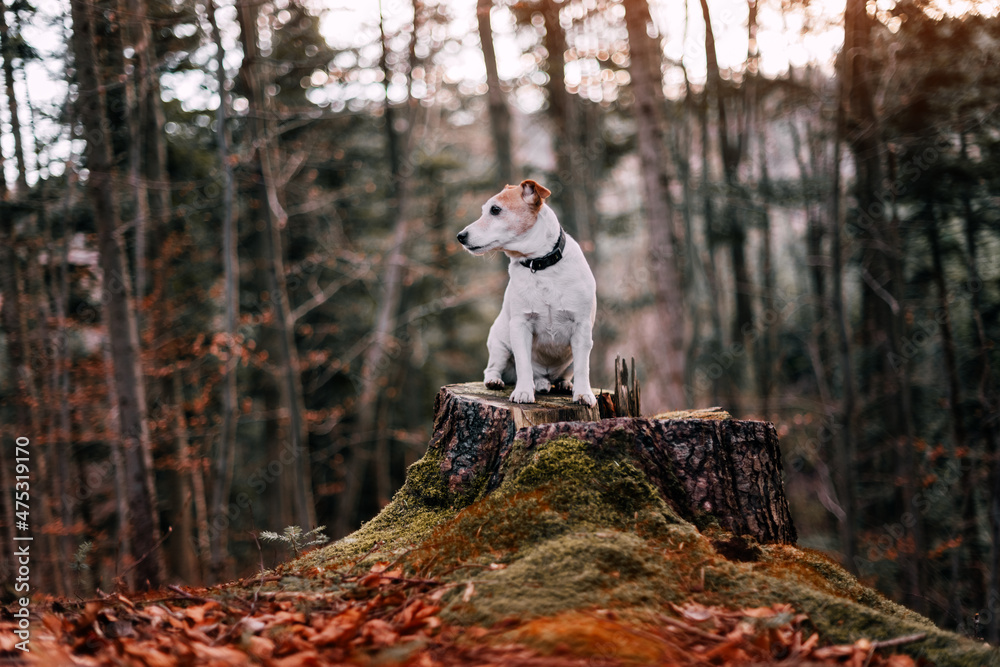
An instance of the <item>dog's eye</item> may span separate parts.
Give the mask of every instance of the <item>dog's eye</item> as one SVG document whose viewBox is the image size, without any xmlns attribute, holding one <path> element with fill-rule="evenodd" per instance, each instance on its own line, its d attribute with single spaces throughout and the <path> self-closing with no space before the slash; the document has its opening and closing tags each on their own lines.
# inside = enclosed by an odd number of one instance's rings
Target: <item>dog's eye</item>
<svg viewBox="0 0 1000 667">
<path fill-rule="evenodd" d="M 500 214 L 502 210 L 499 206 L 495 205 L 493 205 L 490 210 L 490 213 L 495 216 Z"/>
</svg>

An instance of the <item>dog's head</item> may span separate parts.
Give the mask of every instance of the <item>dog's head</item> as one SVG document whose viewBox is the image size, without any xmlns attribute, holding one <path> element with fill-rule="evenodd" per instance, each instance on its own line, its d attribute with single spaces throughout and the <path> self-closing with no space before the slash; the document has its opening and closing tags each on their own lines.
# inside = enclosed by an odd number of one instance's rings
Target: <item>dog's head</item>
<svg viewBox="0 0 1000 667">
<path fill-rule="evenodd" d="M 492 250 L 505 250 L 506 246 L 526 234 L 534 226 L 545 200 L 552 192 L 532 179 L 522 181 L 519 185 L 508 185 L 499 193 L 488 200 L 483 206 L 483 214 L 478 220 L 470 224 L 457 235 L 458 239 L 469 252 L 475 255 L 481 255 Z"/>
</svg>

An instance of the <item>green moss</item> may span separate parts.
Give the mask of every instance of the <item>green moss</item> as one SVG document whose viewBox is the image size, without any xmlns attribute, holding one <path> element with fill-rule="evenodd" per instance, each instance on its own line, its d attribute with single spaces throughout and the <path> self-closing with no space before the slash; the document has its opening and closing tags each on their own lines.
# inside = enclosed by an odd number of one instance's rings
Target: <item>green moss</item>
<svg viewBox="0 0 1000 667">
<path fill-rule="evenodd" d="M 441 473 L 441 452 L 431 451 L 409 469 L 406 483 L 382 513 L 346 539 L 309 554 L 285 567 L 286 572 L 310 575 L 334 595 L 352 595 L 335 570 L 350 567 L 378 542 L 385 542 L 368 560 L 396 560 L 411 573 L 458 583 L 446 597 L 446 615 L 451 622 L 492 624 L 507 618 L 542 618 L 598 607 L 615 609 L 624 617 L 649 618 L 687 600 L 733 608 L 789 603 L 807 616 L 825 643 L 849 643 L 861 638 L 882 639 L 926 631 L 927 639 L 898 649 L 938 665 L 1000 664 L 997 651 L 936 628 L 926 619 L 890 601 L 860 583 L 823 554 L 786 545 L 759 545 L 734 538 L 705 516 L 700 530 L 673 511 L 630 458 L 629 443 L 609 437 L 599 448 L 578 439 L 561 436 L 530 449 L 517 440 L 504 466 L 500 488 L 486 493 L 487 474 L 483 472 L 465 493 L 450 492 Z M 474 595 L 463 602 L 467 581 L 474 582 Z M 328 579 L 316 578 L 317 567 L 330 574 Z"/>
<path fill-rule="evenodd" d="M 554 508 L 569 513 L 572 519 L 596 525 L 635 526 L 637 514 L 643 513 L 645 522 L 651 520 L 664 524 L 684 524 L 683 520 L 671 509 L 641 471 L 633 464 L 625 452 L 624 445 L 609 437 L 598 451 L 586 442 L 570 437 L 558 437 L 528 452 L 521 441 L 515 441 L 504 481 L 498 492 L 504 494 L 545 489 Z M 659 515 L 658 519 L 648 516 L 649 511 Z"/>
<path fill-rule="evenodd" d="M 408 548 L 414 547 L 428 536 L 435 527 L 455 516 L 457 510 L 452 503 L 454 495 L 450 493 L 440 471 L 441 455 L 436 451 L 428 451 L 424 457 L 409 467 L 405 484 L 379 514 L 350 535 L 330 545 L 310 552 L 287 566 L 290 571 L 303 571 L 307 569 L 336 567 L 349 562 L 353 563 L 373 549 L 378 542 L 382 543 L 369 559 L 375 561 Z"/>
<path fill-rule="evenodd" d="M 738 566 L 728 563 L 717 564 L 706 571 L 706 591 L 700 597 L 702 602 L 733 607 L 770 605 L 781 602 L 789 602 L 799 611 L 809 616 L 809 622 L 827 643 L 852 643 L 861 638 L 879 640 L 926 632 L 927 639 L 903 646 L 899 650 L 917 658 L 922 657 L 936 665 L 972 666 L 1000 664 L 1000 654 L 993 648 L 939 629 L 927 619 L 865 588 L 839 567 L 827 562 L 825 568 L 834 575 L 834 581 L 827 581 L 818 586 L 811 577 L 802 575 L 802 571 L 788 566 L 765 573 L 757 567 L 747 564 Z M 810 554 L 799 552 L 807 562 Z M 790 552 L 798 549 L 783 547 Z"/>
</svg>

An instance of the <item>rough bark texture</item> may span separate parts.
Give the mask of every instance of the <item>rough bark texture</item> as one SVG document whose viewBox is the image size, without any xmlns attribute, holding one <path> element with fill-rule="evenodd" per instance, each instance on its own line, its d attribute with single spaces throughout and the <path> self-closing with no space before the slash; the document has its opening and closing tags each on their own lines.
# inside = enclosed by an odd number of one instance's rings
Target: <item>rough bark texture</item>
<svg viewBox="0 0 1000 667">
<path fill-rule="evenodd" d="M 544 442 L 563 436 L 579 439 L 598 449 L 616 448 L 633 461 L 681 516 L 700 525 L 714 517 L 724 529 L 765 542 L 793 543 L 797 538 L 783 491 L 780 452 L 774 427 L 770 423 L 727 419 L 661 419 L 623 418 L 599 420 L 595 409 L 573 404 L 568 396 L 546 396 L 536 404 L 518 405 L 505 400 L 509 392 L 488 390 L 480 383 L 443 386 L 436 399 L 434 433 L 428 449 L 441 452 L 441 472 L 452 493 L 475 495 L 484 482 L 490 491 L 503 482 L 505 463 L 516 445 L 528 452 Z"/>
</svg>

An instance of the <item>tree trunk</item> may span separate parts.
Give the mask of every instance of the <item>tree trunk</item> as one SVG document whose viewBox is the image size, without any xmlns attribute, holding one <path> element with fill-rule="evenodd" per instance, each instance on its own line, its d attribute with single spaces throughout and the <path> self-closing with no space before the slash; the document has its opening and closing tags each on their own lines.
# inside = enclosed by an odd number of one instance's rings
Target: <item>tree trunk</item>
<svg viewBox="0 0 1000 667">
<path fill-rule="evenodd" d="M 492 7 L 492 0 L 478 0 L 477 7 L 478 30 L 487 73 L 488 101 L 491 130 L 497 158 L 497 174 L 500 185 L 515 183 L 511 136 L 511 117 L 501 89 L 494 46 L 490 12 Z"/>
<path fill-rule="evenodd" d="M 132 77 L 125 85 L 126 114 L 129 136 L 128 159 L 129 174 L 128 179 L 134 205 L 132 224 L 135 236 L 134 257 L 135 292 L 138 314 L 141 318 L 146 288 L 146 239 L 149 217 L 149 210 L 146 180 L 142 172 L 145 159 L 143 135 L 147 120 L 145 112 L 145 98 L 148 94 L 147 80 L 142 76 L 142 68 L 139 62 L 139 51 L 146 48 L 136 24 L 144 23 L 144 15 L 136 15 L 136 5 L 142 1 L 129 0 L 119 2 L 120 14 L 129 18 L 124 23 L 126 40 L 134 49 Z"/>
<path fill-rule="evenodd" d="M 72 41 L 80 89 L 79 114 L 87 136 L 87 164 L 90 172 L 88 184 L 94 210 L 106 305 L 104 311 L 114 366 L 114 382 L 118 397 L 118 413 L 127 479 L 126 492 L 129 502 L 132 556 L 138 563 L 135 568 L 136 586 L 158 586 L 162 578 L 162 555 L 158 552 L 159 528 L 147 422 L 145 393 L 140 368 L 138 333 L 131 296 L 131 283 L 120 238 L 116 233 L 122 224 L 112 170 L 110 139 L 103 134 L 108 124 L 105 109 L 104 87 L 99 77 L 90 4 L 80 0 L 71 3 L 74 30 Z"/>
<path fill-rule="evenodd" d="M 760 269 L 762 276 L 763 291 L 760 310 L 762 314 L 760 324 L 765 329 L 759 333 L 757 364 L 758 397 L 760 401 L 760 413 L 764 419 L 769 419 L 772 407 L 771 399 L 774 388 L 775 367 L 778 356 L 777 334 L 778 320 L 773 250 L 770 216 L 770 200 L 772 196 L 772 190 L 767 163 L 766 145 L 768 139 L 762 123 L 757 134 L 760 138 L 759 149 L 759 156 L 761 172 L 759 190 L 761 201 L 761 230 Z M 770 312 L 774 317 L 773 321 L 769 321 L 765 314 Z"/>
<path fill-rule="evenodd" d="M 234 202 L 234 171 L 230 156 L 230 136 L 228 124 L 228 109 L 224 61 L 225 53 L 216 16 L 217 11 L 214 0 L 206 0 L 206 12 L 212 32 L 212 39 L 216 47 L 216 73 L 219 104 L 216 114 L 216 136 L 219 165 L 223 175 L 223 201 L 222 258 L 224 269 L 225 328 L 229 357 L 223 362 L 222 399 L 222 420 L 216 458 L 216 485 L 212 504 L 213 512 L 227 503 L 230 494 L 237 450 L 236 435 L 238 419 L 237 388 L 238 343 L 236 339 L 239 304 L 239 269 L 237 249 L 238 233 Z M 217 576 L 221 567 L 223 546 L 226 542 L 226 531 L 216 526 L 210 545 L 213 575 Z M 200 544 L 203 550 L 208 545 Z M 198 480 L 193 479 L 195 487 Z"/>
<path fill-rule="evenodd" d="M 658 40 L 649 37 L 647 26 L 651 21 L 647 0 L 633 0 L 625 4 L 630 50 L 630 72 L 634 97 L 638 144 L 642 171 L 644 205 L 650 242 L 650 262 L 652 266 L 658 317 L 667 342 L 663 355 L 665 370 L 664 396 L 668 406 L 675 408 L 684 405 L 685 321 L 682 293 L 675 287 L 683 283 L 672 208 L 668 190 L 669 180 L 662 116 L 664 104 L 662 77 L 660 71 L 662 56 Z"/>
<path fill-rule="evenodd" d="M 567 44 L 565 32 L 560 20 L 560 11 L 566 5 L 557 3 L 553 0 L 543 0 L 539 8 L 544 21 L 545 35 L 542 42 L 549 55 L 547 62 L 548 81 L 546 85 L 549 101 L 549 114 L 554 126 L 554 151 L 556 155 L 556 184 L 550 184 L 553 195 L 551 202 L 559 209 L 561 222 L 580 243 L 585 252 L 589 255 L 593 247 L 593 226 L 588 212 L 593 208 L 588 201 L 593 198 L 588 180 L 587 165 L 584 158 L 581 111 L 579 100 L 566 90 L 564 60 Z"/>
<path fill-rule="evenodd" d="M 19 109 L 15 93 L 13 61 L 15 56 L 14 47 L 5 15 L 6 9 L 6 4 L 5 0 L 0 0 L 0 52 L 3 58 L 3 73 L 5 81 L 7 102 L 14 142 L 15 157 L 18 173 L 17 179 L 18 197 L 22 198 L 27 195 L 26 166 L 22 140 Z M 0 181 L 4 180 L 0 171 Z"/>
<path fill-rule="evenodd" d="M 182 381 L 179 369 L 173 368 L 168 380 L 172 391 L 168 417 L 173 438 L 173 450 L 177 460 L 170 473 L 170 505 L 172 509 L 171 518 L 174 523 L 174 532 L 168 544 L 173 574 L 189 585 L 195 583 L 202 577 L 193 511 L 197 501 L 195 496 L 192 469 L 201 462 L 192 456 L 184 407 Z"/>
<path fill-rule="evenodd" d="M 383 292 L 378 308 L 371 341 L 363 356 L 358 399 L 358 439 L 345 473 L 345 487 L 340 497 L 340 506 L 334 529 L 335 536 L 345 536 L 354 526 L 362 489 L 362 479 L 371 464 L 374 468 L 375 495 L 380 506 L 388 503 L 391 494 L 389 441 L 383 432 L 387 426 L 380 418 L 379 405 L 381 390 L 386 377 L 389 357 L 396 343 L 394 338 L 402 296 L 406 246 L 410 232 L 408 220 L 411 178 L 409 135 L 403 136 L 396 130 L 396 110 L 388 101 L 388 83 L 391 77 L 388 62 L 388 42 L 383 21 L 380 25 L 382 51 L 380 62 L 386 88 L 386 141 L 391 169 L 395 216 L 392 236 L 384 270 Z M 416 33 L 417 9 L 414 5 L 414 40 Z M 414 127 L 413 116 L 407 118 L 407 127 Z"/>
<path fill-rule="evenodd" d="M 746 91 L 752 79 L 748 79 L 744 91 L 744 108 L 735 120 L 736 130 L 732 131 L 718 60 L 710 11 L 706 0 L 700 0 L 705 28 L 705 50 L 707 66 L 706 96 L 716 101 L 718 140 L 724 177 L 725 199 L 723 210 L 723 228 L 729 251 L 733 282 L 734 310 L 731 326 L 730 342 L 734 345 L 745 345 L 748 332 L 753 320 L 749 273 L 745 254 L 746 230 L 742 213 L 748 206 L 739 179 L 739 168 L 745 154 L 748 102 Z M 739 396 L 738 391 L 744 374 L 746 355 L 735 355 L 732 364 L 724 375 L 724 388 L 728 410 L 738 411 Z M 754 34 L 756 5 L 751 3 L 749 30 Z M 750 39 L 749 48 L 754 48 L 754 42 Z"/>
<path fill-rule="evenodd" d="M 729 419 L 669 419 L 615 418 L 596 421 L 595 409 L 573 404 L 568 397 L 547 397 L 534 405 L 512 404 L 506 399 L 510 391 L 493 391 L 478 383 L 443 386 L 436 398 L 434 432 L 427 450 L 441 455 L 440 472 L 451 493 L 473 496 L 484 479 L 488 491 L 500 486 L 508 458 L 528 455 L 539 444 L 557 437 L 575 437 L 598 449 L 622 448 L 681 517 L 702 525 L 714 519 L 727 530 L 765 542 L 795 543 L 796 534 L 784 495 L 780 451 L 773 424 Z"/>
<path fill-rule="evenodd" d="M 281 410 L 280 420 L 288 448 L 293 458 L 292 465 L 285 466 L 283 480 L 286 490 L 291 495 L 296 523 L 304 529 L 315 527 L 316 520 L 312 489 L 311 463 L 299 358 L 294 335 L 295 320 L 292 316 L 285 275 L 282 230 L 287 226 L 288 216 L 282 204 L 274 166 L 276 149 L 271 142 L 271 124 L 264 95 L 257 44 L 257 12 L 254 6 L 243 4 L 238 7 L 244 58 L 241 71 L 248 89 L 249 117 L 253 119 L 251 132 L 259 159 L 265 202 L 263 213 L 267 271 L 273 305 L 277 344 L 275 349 Z"/>
<path fill-rule="evenodd" d="M 972 589 L 977 590 L 979 581 L 983 582 L 983 589 L 975 600 L 977 609 L 982 609 L 1000 593 L 1000 455 L 997 428 L 988 426 L 983 429 L 981 455 L 986 464 L 986 475 L 981 477 L 974 463 L 963 469 L 962 480 L 967 496 L 963 521 L 968 536 L 969 558 L 973 568 L 982 567 L 981 576 L 969 579 L 973 584 Z M 982 315 L 983 311 L 981 296 L 983 284 L 979 269 L 978 250 L 980 220 L 972 205 L 970 188 L 967 184 L 961 191 L 963 210 L 963 233 L 965 245 L 966 283 L 969 287 L 971 318 L 971 328 L 975 333 L 974 357 L 978 371 L 976 401 L 984 423 L 996 420 L 1000 407 L 997 402 L 990 362 L 990 353 L 993 343 L 988 337 Z M 977 536 L 979 532 L 974 491 L 985 482 L 990 490 L 987 496 L 992 550 L 989 561 L 981 556 Z M 988 629 L 990 641 L 995 644 L 1000 637 L 1000 621 L 995 613 Z M 969 160 L 965 128 L 960 131 L 960 148 L 962 162 Z"/>
<path fill-rule="evenodd" d="M 938 307 L 941 317 L 940 323 L 947 384 L 953 441 L 952 452 L 953 459 L 958 462 L 961 471 L 969 470 L 970 464 L 967 449 L 967 436 L 962 410 L 962 400 L 956 349 L 952 330 L 948 291 L 945 278 L 944 263 L 938 227 L 939 222 L 933 212 L 932 204 L 927 207 L 928 216 L 926 232 L 932 255 L 933 279 L 937 293 Z M 960 537 L 965 548 L 952 548 L 949 555 L 953 585 L 949 597 L 949 615 L 960 628 L 962 622 L 963 595 L 975 580 L 974 571 L 964 572 L 961 566 L 961 555 L 963 551 L 973 552 L 976 535 L 967 530 L 961 524 L 953 531 L 956 537 Z M 955 516 L 964 517 L 966 513 L 966 505 L 971 499 L 971 487 L 964 487 L 961 474 L 956 481 L 953 493 L 956 499 Z"/>
<path fill-rule="evenodd" d="M 856 534 L 856 504 L 854 491 L 855 469 L 854 443 L 855 381 L 852 355 L 850 350 L 851 336 L 844 294 L 843 269 L 845 260 L 842 242 L 842 229 L 846 220 L 841 172 L 842 147 L 847 138 L 848 113 L 851 99 L 853 76 L 852 51 L 855 41 L 854 34 L 858 1 L 853 0 L 845 10 L 844 44 L 837 64 L 838 82 L 836 123 L 833 150 L 833 181 L 830 216 L 832 305 L 838 333 L 837 350 L 841 371 L 841 405 L 839 431 L 836 443 L 837 492 L 844 515 L 840 522 L 840 547 L 844 557 L 844 565 L 853 573 L 858 574 Z"/>
</svg>

